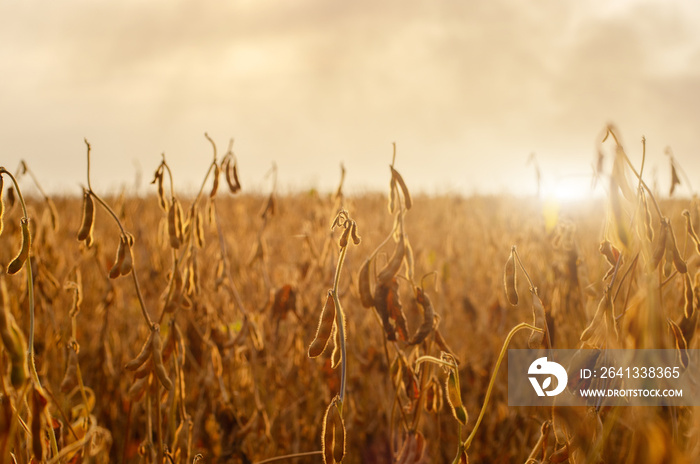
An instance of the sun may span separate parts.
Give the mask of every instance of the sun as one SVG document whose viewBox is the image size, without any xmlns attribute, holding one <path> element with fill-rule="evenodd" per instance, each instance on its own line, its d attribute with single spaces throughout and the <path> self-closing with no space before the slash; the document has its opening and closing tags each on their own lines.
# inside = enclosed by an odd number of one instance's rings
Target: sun
<svg viewBox="0 0 700 464">
<path fill-rule="evenodd" d="M 543 198 L 549 200 L 553 200 L 559 203 L 579 202 L 595 198 L 599 196 L 599 192 L 592 187 L 590 176 L 566 176 L 558 179 L 554 180 L 543 186 Z"/>
</svg>

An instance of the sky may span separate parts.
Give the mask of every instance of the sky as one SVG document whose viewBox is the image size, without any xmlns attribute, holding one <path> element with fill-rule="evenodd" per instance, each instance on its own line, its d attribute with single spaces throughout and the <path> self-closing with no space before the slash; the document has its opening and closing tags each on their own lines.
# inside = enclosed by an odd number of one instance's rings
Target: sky
<svg viewBox="0 0 700 464">
<path fill-rule="evenodd" d="M 615 123 L 629 156 L 639 164 L 642 134 L 647 138 L 648 173 L 665 192 L 671 179 L 665 149 L 670 146 L 679 165 L 700 185 L 700 3 L 693 0 L 499 0 L 421 1 L 241 0 L 235 1 L 123 0 L 64 0 L 60 2 L 4 0 L 0 4 L 0 164 L 13 171 L 23 158 L 48 191 L 80 194 L 86 169 L 84 137 L 92 144 L 93 186 L 109 191 L 138 184 L 145 190 L 163 152 L 172 168 L 177 187 L 185 191 L 199 185 L 213 153 L 203 133 L 207 131 L 223 154 L 232 136 L 244 189 L 265 191 L 271 187 L 265 175 L 276 162 L 280 190 L 313 188 L 330 191 L 338 183 L 340 162 L 347 168 L 346 187 L 349 191 L 387 190 L 393 141 L 397 144 L 396 166 L 414 193 L 534 193 L 534 169 L 526 160 L 535 152 L 546 188 L 563 194 L 585 194 L 602 132 L 608 123 Z"/>
</svg>

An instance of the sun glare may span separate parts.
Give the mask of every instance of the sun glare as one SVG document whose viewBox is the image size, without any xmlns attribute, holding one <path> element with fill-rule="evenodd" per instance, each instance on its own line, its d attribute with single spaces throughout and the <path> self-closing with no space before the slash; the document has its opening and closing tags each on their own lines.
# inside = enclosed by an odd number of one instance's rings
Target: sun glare
<svg viewBox="0 0 700 464">
<path fill-rule="evenodd" d="M 590 177 L 586 176 L 578 177 L 563 177 L 543 187 L 543 198 L 556 201 L 562 203 L 582 201 L 598 197 L 599 195 L 598 189 L 593 189 L 591 183 Z"/>
</svg>

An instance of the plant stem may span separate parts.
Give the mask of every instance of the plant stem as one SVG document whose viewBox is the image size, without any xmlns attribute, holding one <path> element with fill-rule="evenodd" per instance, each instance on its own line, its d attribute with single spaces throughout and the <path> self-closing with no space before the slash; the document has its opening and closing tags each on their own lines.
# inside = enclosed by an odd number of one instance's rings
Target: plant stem
<svg viewBox="0 0 700 464">
<path fill-rule="evenodd" d="M 464 449 L 468 449 L 475 436 L 486 411 L 496 378 L 499 369 L 502 361 L 505 356 L 506 351 L 509 344 L 514 335 L 519 331 L 524 329 L 528 329 L 540 332 L 543 332 L 543 330 L 526 323 L 520 323 L 510 331 L 505 340 L 490 380 L 481 410 L 475 425 L 470 434 L 463 444 Z"/>
<path fill-rule="evenodd" d="M 347 246 L 341 248 L 334 279 L 332 293 L 333 298 L 336 309 L 337 323 L 339 332 L 341 355 L 341 383 L 339 396 L 340 400 L 340 408 L 342 414 L 342 406 L 345 397 L 346 381 L 346 371 L 347 363 L 345 329 L 345 317 L 338 296 L 338 291 L 340 275 L 347 251 Z"/>
<path fill-rule="evenodd" d="M 88 141 L 85 138 L 85 143 L 87 146 L 87 175 L 88 191 L 109 214 L 117 224 L 123 236 L 127 235 L 125 230 L 121 222 L 116 214 L 104 200 L 92 190 L 90 179 L 90 158 L 91 147 Z M 136 266 L 133 264 L 131 272 L 132 277 L 142 313 L 151 331 L 155 330 L 154 324 L 148 313 L 136 274 Z"/>
</svg>

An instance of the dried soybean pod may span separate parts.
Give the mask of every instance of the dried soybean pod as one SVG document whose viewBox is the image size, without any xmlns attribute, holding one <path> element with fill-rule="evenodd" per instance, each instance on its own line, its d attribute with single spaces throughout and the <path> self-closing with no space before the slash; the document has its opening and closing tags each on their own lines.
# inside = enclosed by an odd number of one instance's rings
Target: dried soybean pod
<svg viewBox="0 0 700 464">
<path fill-rule="evenodd" d="M 671 250 L 673 263 L 676 269 L 679 273 L 683 274 L 687 273 L 687 266 L 685 262 L 682 258 L 678 249 L 676 239 L 672 227 L 669 222 L 669 235 L 671 239 Z"/>
<path fill-rule="evenodd" d="M 235 161 L 234 160 L 232 171 L 232 175 L 234 183 L 234 188 L 232 189 L 232 193 L 236 193 L 241 190 L 241 185 L 239 179 L 237 166 L 237 162 Z"/>
<path fill-rule="evenodd" d="M 167 371 L 163 363 L 162 348 L 162 340 L 161 340 L 159 327 L 157 327 L 153 330 L 151 339 L 152 353 L 152 359 L 156 375 L 164 387 L 168 391 L 172 389 L 172 382 L 168 376 Z"/>
<path fill-rule="evenodd" d="M 351 228 L 352 227 L 346 227 L 343 231 L 343 232 L 339 240 L 339 245 L 341 248 L 345 248 L 348 244 L 348 239 L 350 234 Z"/>
<path fill-rule="evenodd" d="M 214 164 L 214 173 L 213 175 L 214 177 L 212 189 L 209 196 L 211 198 L 215 197 L 216 194 L 218 189 L 219 183 L 220 168 L 219 167 L 215 162 Z"/>
<path fill-rule="evenodd" d="M 533 316 L 534 320 L 533 325 L 543 330 L 543 332 L 537 332 L 533 330 L 529 338 L 528 343 L 529 348 L 532 349 L 543 348 L 547 346 L 546 339 L 547 325 L 545 311 L 542 302 L 537 293 L 536 290 L 531 288 L 530 290 L 533 298 Z"/>
<path fill-rule="evenodd" d="M 507 298 L 511 305 L 515 306 L 518 305 L 517 280 L 516 272 L 515 251 L 515 247 L 512 247 L 511 252 L 504 269 L 504 284 Z"/>
<path fill-rule="evenodd" d="M 133 267 L 133 256 L 130 244 L 129 236 L 122 236 L 121 240 L 124 248 L 124 258 L 122 262 L 119 267 L 119 271 L 121 275 L 126 276 L 132 271 Z"/>
<path fill-rule="evenodd" d="M 675 340 L 676 348 L 679 354 L 679 358 L 684 368 L 687 368 L 689 363 L 689 356 L 687 350 L 688 347 L 687 342 L 679 326 L 675 322 L 668 318 L 667 321 L 671 330 Z"/>
<path fill-rule="evenodd" d="M 459 383 L 459 379 L 456 373 L 456 368 L 451 368 L 448 375 L 446 382 L 447 399 L 452 411 L 453 415 L 462 425 L 466 425 L 468 418 L 467 412 L 462 403 Z"/>
<path fill-rule="evenodd" d="M 175 209 L 174 214 L 174 221 L 175 231 L 179 242 L 182 243 L 184 239 L 183 234 L 184 234 L 185 226 L 184 215 L 181 204 L 177 197 L 173 197 L 172 202 Z"/>
<path fill-rule="evenodd" d="M 435 413 L 440 411 L 442 407 L 442 393 L 440 384 L 433 376 L 428 383 L 426 390 L 424 408 L 426 412 L 431 413 Z"/>
<path fill-rule="evenodd" d="M 24 216 L 21 220 L 21 228 L 22 238 L 21 247 L 18 254 L 8 266 L 7 271 L 8 274 L 16 274 L 21 269 L 28 258 L 31 244 L 31 238 L 29 228 L 29 219 Z"/>
<path fill-rule="evenodd" d="M 42 418 L 44 410 L 48 402 L 41 392 L 36 387 L 32 388 L 31 405 L 32 415 L 30 428 L 32 437 L 32 453 L 36 462 L 43 462 L 43 444 L 42 423 Z"/>
<path fill-rule="evenodd" d="M 662 259 L 666 249 L 666 244 L 668 232 L 667 229 L 667 219 L 662 217 L 661 221 L 659 234 L 657 236 L 656 243 L 652 254 L 651 263 L 651 270 L 655 270 L 659 265 Z"/>
<path fill-rule="evenodd" d="M 325 413 L 322 425 L 322 447 L 324 463 L 327 464 L 335 464 L 334 451 L 334 443 L 335 433 L 334 426 L 335 424 L 332 417 L 332 409 L 334 409 L 334 401 L 331 401 Z"/>
<path fill-rule="evenodd" d="M 134 379 L 139 379 L 147 377 L 153 374 L 153 361 L 150 356 L 147 361 L 139 368 L 134 372 Z M 150 355 L 151 350 L 149 350 Z"/>
<path fill-rule="evenodd" d="M 332 291 L 329 290 L 327 296 L 326 301 L 322 309 L 316 334 L 308 350 L 308 357 L 313 358 L 318 357 L 325 349 L 333 329 L 336 312 L 335 303 L 332 295 Z"/>
<path fill-rule="evenodd" d="M 688 210 L 684 210 L 682 213 L 686 220 L 686 226 L 687 232 L 690 236 L 695 244 L 697 252 L 700 254 L 700 240 L 697 235 L 694 229 L 691 219 L 690 213 Z M 1 231 L 1 225 L 0 228 Z"/>
<path fill-rule="evenodd" d="M 357 226 L 355 221 L 352 222 L 351 231 L 351 237 L 355 245 L 359 245 L 361 242 L 361 238 L 358 233 L 357 230 Z"/>
<path fill-rule="evenodd" d="M 434 323 L 434 311 L 432 303 L 427 294 L 425 294 L 422 288 L 418 287 L 416 289 L 416 301 L 424 308 L 423 321 L 417 332 L 414 335 L 409 342 L 409 345 L 415 345 L 421 343 L 430 333 L 433 329 Z"/>
<path fill-rule="evenodd" d="M 670 239 L 667 239 L 665 252 L 664 256 L 663 271 L 663 277 L 669 277 L 673 271 L 673 256 L 672 243 Z"/>
<path fill-rule="evenodd" d="M 388 209 L 389 213 L 393 214 L 395 212 L 396 206 L 395 201 L 396 203 L 396 182 L 393 176 L 391 177 L 390 183 L 389 196 Z"/>
<path fill-rule="evenodd" d="M 120 236 L 120 241 L 118 246 L 116 260 L 109 272 L 109 276 L 111 279 L 115 279 L 121 275 L 121 267 L 126 257 L 125 240 Z"/>
<path fill-rule="evenodd" d="M 392 179 L 394 179 L 401 189 L 404 199 L 406 209 L 411 209 L 412 204 L 412 200 L 410 194 L 406 185 L 402 177 L 397 170 L 396 171 L 391 165 L 390 167 L 392 175 Z"/>
<path fill-rule="evenodd" d="M 163 172 L 161 169 L 160 173 L 156 174 L 159 205 L 163 211 L 168 211 L 168 203 L 165 196 L 163 182 Z"/>
<path fill-rule="evenodd" d="M 689 319 L 693 315 L 694 311 L 694 292 L 693 287 L 689 273 L 684 273 L 684 299 L 685 297 L 684 306 L 684 311 L 685 317 Z"/>
<path fill-rule="evenodd" d="M 332 415 L 333 415 L 334 427 L 333 456 L 336 463 L 341 463 L 345 455 L 346 432 L 343 420 L 338 407 L 338 400 L 333 402 L 334 403 Z"/>
<path fill-rule="evenodd" d="M 226 156 L 222 162 L 221 169 L 224 173 L 225 180 L 228 186 L 230 191 L 233 192 L 234 187 L 232 182 L 230 164 L 231 160 L 231 156 Z"/>
<path fill-rule="evenodd" d="M 151 353 L 151 342 L 153 335 L 153 331 L 149 336 L 138 355 L 132 360 L 128 362 L 125 366 L 126 370 L 134 371 L 144 364 L 149 357 Z"/>
<path fill-rule="evenodd" d="M 342 353 L 340 347 L 340 332 L 337 327 L 337 324 L 334 324 L 330 339 L 332 339 L 334 344 L 333 349 L 331 355 L 331 368 L 336 369 L 340 364 L 342 360 Z"/>
<path fill-rule="evenodd" d="M 380 285 L 386 283 L 396 275 L 402 264 L 404 258 L 405 250 L 404 235 L 400 233 L 400 238 L 394 253 L 387 264 L 378 275 L 378 281 Z"/>
<path fill-rule="evenodd" d="M 200 211 L 197 211 L 194 218 L 195 222 L 195 236 L 197 244 L 200 248 L 204 246 L 204 236 L 203 219 Z"/>
<path fill-rule="evenodd" d="M 94 201 L 91 194 L 86 190 L 84 190 L 84 197 L 82 215 L 81 227 L 78 233 L 78 241 L 85 241 L 92 233 L 94 225 Z"/>
<path fill-rule="evenodd" d="M 370 267 L 371 259 L 366 259 L 362 265 L 359 272 L 358 279 L 358 288 L 360 296 L 362 306 L 366 308 L 370 308 L 374 306 L 374 298 L 371 291 L 370 280 Z"/>
<path fill-rule="evenodd" d="M 177 221 L 176 217 L 177 215 L 176 210 L 177 210 L 174 200 L 169 207 L 168 214 L 168 231 L 170 242 L 171 248 L 178 249 L 180 245 L 180 241 L 179 234 L 177 228 Z"/>
</svg>

